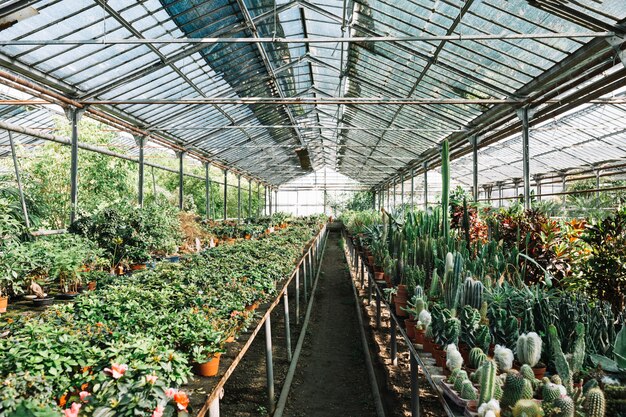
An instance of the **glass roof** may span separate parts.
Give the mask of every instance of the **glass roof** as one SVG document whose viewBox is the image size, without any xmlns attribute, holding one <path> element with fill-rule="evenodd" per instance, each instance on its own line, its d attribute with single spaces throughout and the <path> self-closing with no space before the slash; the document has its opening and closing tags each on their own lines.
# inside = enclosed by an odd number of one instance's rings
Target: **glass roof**
<svg viewBox="0 0 626 417">
<path fill-rule="evenodd" d="M 0 48 L 0 66 L 73 99 L 108 101 L 92 106 L 183 147 L 276 185 L 286 184 L 309 173 L 301 168 L 295 149 L 307 147 L 314 170 L 331 169 L 368 187 L 378 187 L 426 161 L 433 162 L 440 143 L 447 137 L 461 156 L 453 162 L 454 181 L 471 186 L 471 155 L 467 154 L 467 137 L 489 133 L 492 138 L 480 152 L 481 185 L 521 177 L 521 145 L 515 106 L 494 101 L 530 99 L 539 108 L 531 135 L 531 173 L 538 174 L 565 170 L 624 158 L 626 104 L 577 103 L 579 94 L 590 99 L 624 96 L 618 85 L 626 81 L 626 71 L 608 41 L 586 37 L 506 39 L 462 39 L 469 36 L 625 31 L 626 10 L 623 0 L 581 0 L 556 7 L 552 1 L 500 0 L 184 0 L 41 0 L 20 2 L 21 7 L 33 7 L 37 13 L 0 31 L 0 40 L 103 40 L 102 44 L 6 44 Z M 453 104 L 332 104 L 300 102 L 244 104 L 236 100 L 250 97 L 314 100 L 329 98 L 398 98 L 459 100 Z M 106 44 L 105 40 L 140 39 L 217 38 L 283 38 L 292 42 Z M 303 38 L 444 36 L 459 35 L 461 39 L 384 42 L 297 42 Z M 40 108 L 23 113 L 24 107 L 0 106 L 0 119 L 25 124 L 44 116 Z M 235 99 L 229 104 L 169 104 L 149 102 L 216 98 Z M 0 14 L 17 2 L 0 0 Z"/>
</svg>

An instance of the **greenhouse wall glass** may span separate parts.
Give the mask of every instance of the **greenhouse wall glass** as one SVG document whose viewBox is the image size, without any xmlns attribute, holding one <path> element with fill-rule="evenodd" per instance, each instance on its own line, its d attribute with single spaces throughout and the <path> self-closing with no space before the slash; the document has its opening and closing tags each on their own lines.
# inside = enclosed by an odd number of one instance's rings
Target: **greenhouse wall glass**
<svg viewBox="0 0 626 417">
<path fill-rule="evenodd" d="M 0 0 L 0 417 L 370 416 L 419 417 L 626 417 L 626 1 L 617 0 Z"/>
</svg>

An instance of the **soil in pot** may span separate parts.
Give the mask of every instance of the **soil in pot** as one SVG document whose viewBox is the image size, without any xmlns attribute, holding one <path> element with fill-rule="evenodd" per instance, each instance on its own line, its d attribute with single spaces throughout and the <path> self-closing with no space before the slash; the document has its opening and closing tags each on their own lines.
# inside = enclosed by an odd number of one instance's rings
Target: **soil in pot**
<svg viewBox="0 0 626 417">
<path fill-rule="evenodd" d="M 221 353 L 216 353 L 210 361 L 202 363 L 193 363 L 192 369 L 194 373 L 201 376 L 208 377 L 216 376 L 219 370 L 219 365 Z"/>
</svg>

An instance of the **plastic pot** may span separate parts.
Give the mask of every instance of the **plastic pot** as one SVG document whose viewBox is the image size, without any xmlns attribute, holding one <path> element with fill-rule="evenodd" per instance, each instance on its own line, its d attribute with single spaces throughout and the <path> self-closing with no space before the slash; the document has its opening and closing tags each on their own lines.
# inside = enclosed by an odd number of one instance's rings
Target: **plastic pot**
<svg viewBox="0 0 626 417">
<path fill-rule="evenodd" d="M 200 376 L 208 377 L 217 376 L 219 369 L 219 365 L 221 353 L 216 353 L 210 361 L 202 363 L 193 363 L 192 368 L 194 373 Z"/>
</svg>

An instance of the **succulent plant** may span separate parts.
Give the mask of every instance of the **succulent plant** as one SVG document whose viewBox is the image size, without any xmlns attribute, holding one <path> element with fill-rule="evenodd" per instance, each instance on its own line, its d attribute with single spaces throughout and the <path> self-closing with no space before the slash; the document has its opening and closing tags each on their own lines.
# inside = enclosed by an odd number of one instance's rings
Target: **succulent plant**
<svg viewBox="0 0 626 417">
<path fill-rule="evenodd" d="M 508 311 L 502 308 L 498 308 L 493 313 L 493 318 L 490 322 L 495 343 L 505 346 L 514 347 L 519 335 L 519 324 L 516 317 L 509 315 Z"/>
<path fill-rule="evenodd" d="M 469 361 L 468 366 L 473 369 L 478 369 L 485 360 L 487 360 L 487 356 L 483 351 L 483 350 L 478 347 L 475 347 L 470 350 L 468 359 Z"/>
<path fill-rule="evenodd" d="M 480 320 L 480 314 L 478 310 L 466 304 L 461 310 L 459 317 L 461 324 L 461 332 L 460 341 L 472 347 L 476 345 L 475 338 L 475 333 L 478 328 Z"/>
<path fill-rule="evenodd" d="M 530 399 L 522 399 L 517 402 L 514 406 L 512 410 L 512 417 L 539 417 L 544 416 L 544 412 L 537 402 Z"/>
<path fill-rule="evenodd" d="M 596 387 L 589 390 L 586 395 L 583 406 L 587 417 L 605 417 L 605 412 L 606 406 L 604 394 L 601 389 Z"/>
<path fill-rule="evenodd" d="M 463 305 L 466 306 L 472 307 L 479 310 L 482 304 L 482 299 L 484 288 L 483 283 L 468 276 L 464 281 L 463 298 Z"/>
<path fill-rule="evenodd" d="M 459 373 L 464 372 L 466 372 L 461 369 L 459 368 L 452 370 L 449 376 L 448 377 L 448 383 L 453 384 L 454 384 L 455 381 Z M 466 373 L 464 374 L 468 375 Z"/>
<path fill-rule="evenodd" d="M 478 347 L 484 351 L 482 352 L 488 352 L 488 351 L 493 339 L 488 325 L 483 324 L 478 327 L 475 333 L 475 342 L 474 346 L 469 345 L 473 347 Z"/>
<path fill-rule="evenodd" d="M 460 392 L 463 382 L 468 379 L 467 373 L 464 371 L 460 371 L 457 375 L 454 382 L 453 387 L 455 391 Z"/>
<path fill-rule="evenodd" d="M 463 358 L 461 354 L 457 348 L 455 344 L 451 344 L 446 347 L 446 367 L 451 371 L 455 369 L 461 368 L 463 364 Z"/>
<path fill-rule="evenodd" d="M 460 393 L 461 398 L 467 400 L 477 400 L 477 395 L 472 383 L 468 380 L 465 380 L 462 385 Z"/>
<path fill-rule="evenodd" d="M 551 402 L 555 400 L 565 394 L 565 388 L 561 385 L 555 384 L 549 381 L 543 383 L 542 390 L 542 397 L 545 402 Z"/>
<path fill-rule="evenodd" d="M 506 373 L 506 380 L 503 389 L 503 394 L 501 402 L 502 407 L 506 409 L 511 408 L 521 399 L 525 399 L 525 392 L 527 380 L 523 378 L 519 372 L 511 370 Z"/>
<path fill-rule="evenodd" d="M 558 417 L 575 417 L 575 404 L 572 398 L 568 396 L 562 396 L 557 398 L 550 404 L 551 410 L 551 416 Z"/>
<path fill-rule="evenodd" d="M 533 331 L 525 334 L 520 335 L 517 341 L 516 348 L 516 352 L 518 360 L 521 364 L 526 364 L 534 368 L 539 362 L 541 358 L 542 348 L 542 341 L 539 335 Z"/>
<path fill-rule="evenodd" d="M 483 363 L 480 368 L 479 379 L 480 391 L 480 395 L 478 404 L 480 405 L 488 402 L 495 398 L 495 392 L 497 383 L 496 380 L 497 367 L 494 362 L 488 360 Z"/>
<path fill-rule="evenodd" d="M 477 413 L 479 417 L 495 417 L 500 415 L 501 409 L 500 405 L 498 400 L 494 399 L 486 403 L 481 404 L 478 408 Z"/>
<path fill-rule="evenodd" d="M 496 362 L 500 371 L 505 372 L 511 369 L 513 365 L 513 361 L 514 359 L 512 351 L 504 346 L 496 345 L 494 352 L 494 359 Z"/>
<path fill-rule="evenodd" d="M 459 337 L 461 332 L 461 324 L 459 319 L 453 317 L 448 319 L 445 323 L 444 327 L 444 331 L 442 339 L 443 344 L 458 344 Z"/>
</svg>

